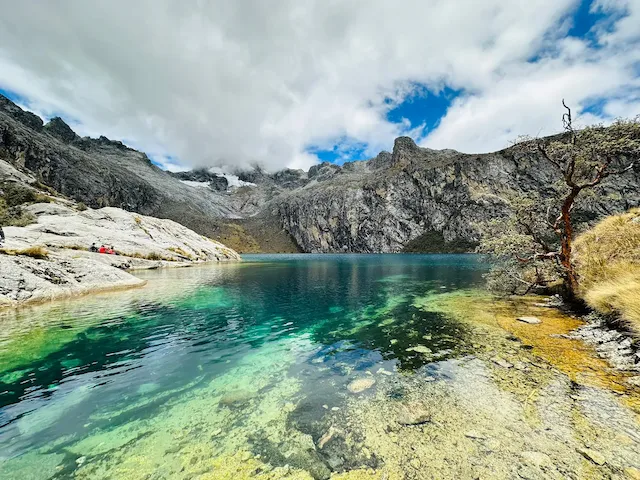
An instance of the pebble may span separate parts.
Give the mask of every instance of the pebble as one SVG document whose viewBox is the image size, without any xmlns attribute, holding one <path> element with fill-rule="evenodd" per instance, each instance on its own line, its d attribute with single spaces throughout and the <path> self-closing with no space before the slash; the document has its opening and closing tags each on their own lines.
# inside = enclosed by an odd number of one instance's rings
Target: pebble
<svg viewBox="0 0 640 480">
<path fill-rule="evenodd" d="M 221 434 L 222 433 L 222 429 L 220 428 L 216 429 L 212 434 L 212 436 L 217 436 Z"/>
<path fill-rule="evenodd" d="M 531 316 L 521 316 L 523 317 L 518 317 L 517 320 L 518 321 L 529 324 L 539 324 L 543 322 L 539 319 L 539 318 Z"/>
<path fill-rule="evenodd" d="M 86 461 L 86 456 L 82 456 L 76 459 L 76 463 L 79 467 L 80 466 Z"/>
<path fill-rule="evenodd" d="M 468 438 L 480 440 L 485 440 L 487 437 L 475 431 L 469 431 L 465 433 L 465 436 Z"/>
<path fill-rule="evenodd" d="M 324 404 L 323 406 L 322 404 L 322 408 L 327 409 L 329 409 L 328 405 Z"/>
<path fill-rule="evenodd" d="M 513 366 L 512 364 L 503 359 L 499 357 L 493 357 L 492 360 L 494 363 L 501 367 L 506 368 L 512 368 Z"/>
<path fill-rule="evenodd" d="M 541 452 L 533 451 L 525 451 L 521 453 L 522 459 L 527 463 L 535 466 L 540 467 L 545 465 L 551 463 L 550 457 L 546 454 Z"/>
<path fill-rule="evenodd" d="M 591 461 L 597 465 L 605 465 L 606 461 L 605 457 L 599 452 L 591 449 L 585 448 L 581 448 L 576 450 L 586 458 Z"/>
</svg>

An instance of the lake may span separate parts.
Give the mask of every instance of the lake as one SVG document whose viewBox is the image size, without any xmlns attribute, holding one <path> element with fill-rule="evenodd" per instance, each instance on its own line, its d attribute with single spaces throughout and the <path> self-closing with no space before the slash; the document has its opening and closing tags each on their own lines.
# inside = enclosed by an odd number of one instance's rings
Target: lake
<svg viewBox="0 0 640 480">
<path fill-rule="evenodd" d="M 488 264 L 476 255 L 243 255 L 244 262 L 138 273 L 149 282 L 143 288 L 0 312 L 0 479 L 84 478 L 89 479 L 215 479 L 534 478 L 615 478 L 640 467 L 639 394 L 584 346 L 560 336 L 578 320 L 527 303 L 501 302 L 481 291 Z M 543 318 L 542 326 L 516 324 L 515 315 L 525 311 Z"/>
</svg>

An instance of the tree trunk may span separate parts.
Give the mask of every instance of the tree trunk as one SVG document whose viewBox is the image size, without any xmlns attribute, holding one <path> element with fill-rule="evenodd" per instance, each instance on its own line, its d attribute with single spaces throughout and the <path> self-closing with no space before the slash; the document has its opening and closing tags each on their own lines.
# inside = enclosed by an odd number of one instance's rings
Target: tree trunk
<svg viewBox="0 0 640 480">
<path fill-rule="evenodd" d="M 571 210 L 575 200 L 581 189 L 577 187 L 573 187 L 571 191 L 563 203 L 561 211 L 561 221 L 562 225 L 561 240 L 561 263 L 564 270 L 564 284 L 568 295 L 571 299 L 575 298 L 578 287 L 577 275 L 572 260 L 572 248 L 573 230 L 571 220 Z"/>
</svg>

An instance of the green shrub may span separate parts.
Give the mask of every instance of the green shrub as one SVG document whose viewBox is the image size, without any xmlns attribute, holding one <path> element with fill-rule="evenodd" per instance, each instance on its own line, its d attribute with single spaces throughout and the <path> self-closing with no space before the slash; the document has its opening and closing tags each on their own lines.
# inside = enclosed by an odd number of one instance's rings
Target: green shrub
<svg viewBox="0 0 640 480">
<path fill-rule="evenodd" d="M 7 207 L 13 207 L 28 203 L 36 202 L 37 198 L 37 194 L 34 190 L 12 182 L 2 182 L 0 185 L 0 189 L 3 193 L 3 197 Z"/>
<path fill-rule="evenodd" d="M 25 211 L 19 206 L 8 207 L 4 198 L 0 197 L 0 226 L 18 226 L 20 227 L 28 225 L 35 222 L 36 220 L 35 216 L 30 213 Z"/>
</svg>

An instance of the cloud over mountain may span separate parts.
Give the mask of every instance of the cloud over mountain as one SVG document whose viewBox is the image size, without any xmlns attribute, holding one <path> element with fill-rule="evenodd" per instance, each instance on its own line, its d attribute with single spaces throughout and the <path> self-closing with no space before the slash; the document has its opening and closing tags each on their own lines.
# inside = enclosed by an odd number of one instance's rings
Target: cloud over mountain
<svg viewBox="0 0 640 480">
<path fill-rule="evenodd" d="M 572 0 L 456 1 L 424 0 L 389 2 L 384 0 L 324 1 L 184 1 L 154 0 L 95 2 L 19 2 L 0 0 L 0 89 L 17 94 L 22 103 L 46 116 L 60 114 L 81 134 L 115 137 L 175 165 L 248 165 L 259 163 L 268 168 L 307 167 L 318 160 L 313 150 L 330 149 L 367 156 L 391 147 L 394 137 L 409 133 L 426 146 L 485 152 L 503 147 L 518 134 L 551 133 L 559 124 L 561 97 L 585 112 L 578 120 L 587 123 L 640 113 L 640 0 L 580 2 Z M 387 115 L 417 91 L 429 90 L 436 95 L 446 87 L 458 92 L 436 127 L 426 131 L 420 114 L 392 123 Z"/>
</svg>

